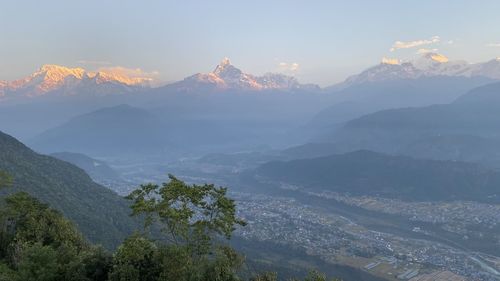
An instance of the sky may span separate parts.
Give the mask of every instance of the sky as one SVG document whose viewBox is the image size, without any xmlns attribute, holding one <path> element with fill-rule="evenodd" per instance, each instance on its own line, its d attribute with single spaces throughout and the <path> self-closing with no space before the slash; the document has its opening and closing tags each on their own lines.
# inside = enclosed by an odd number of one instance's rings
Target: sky
<svg viewBox="0 0 500 281">
<path fill-rule="evenodd" d="M 410 60 L 420 53 L 433 50 L 453 59 L 462 59 L 472 62 L 486 61 L 500 56 L 500 1 L 492 0 L 421 0 L 417 1 L 403 0 L 296 1 L 291 0 L 242 1 L 234 0 L 130 1 L 126 0 L 46 1 L 0 0 L 0 80 L 12 80 L 26 76 L 45 64 L 56 64 L 72 67 L 82 67 L 89 70 L 117 67 L 154 78 L 158 82 L 165 83 L 175 81 L 198 72 L 210 72 L 225 57 L 229 57 L 234 65 L 245 72 L 259 75 L 268 72 L 280 72 L 296 76 L 302 83 L 315 83 L 325 86 L 331 85 L 380 62 L 383 58 L 389 59 Z"/>
</svg>

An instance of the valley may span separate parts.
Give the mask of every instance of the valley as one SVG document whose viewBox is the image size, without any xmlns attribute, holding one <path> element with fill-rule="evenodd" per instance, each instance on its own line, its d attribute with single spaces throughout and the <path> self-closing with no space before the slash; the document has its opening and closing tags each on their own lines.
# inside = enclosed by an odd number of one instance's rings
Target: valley
<svg viewBox="0 0 500 281">
<path fill-rule="evenodd" d="M 468 201 L 423 201 L 407 202 L 395 199 L 307 189 L 284 182 L 274 182 L 251 179 L 243 172 L 222 172 L 209 163 L 205 164 L 194 159 L 186 159 L 180 162 L 164 163 L 149 166 L 120 167 L 125 171 L 135 171 L 133 178 L 138 182 L 152 181 L 162 182 L 166 177 L 154 172 L 164 170 L 177 175 L 191 182 L 210 182 L 230 187 L 230 194 L 238 204 L 238 212 L 250 225 L 238 230 L 235 235 L 248 243 L 245 249 L 252 249 L 251 243 L 269 243 L 300 250 L 304 255 L 297 260 L 307 264 L 307 260 L 316 258 L 325 263 L 321 268 L 325 271 L 329 266 L 348 266 L 374 276 L 367 278 L 381 278 L 385 280 L 408 280 L 414 277 L 444 271 L 475 280 L 498 280 L 500 262 L 499 233 L 500 221 L 498 205 Z M 273 263 L 281 260 L 271 254 L 263 259 Z M 285 268 L 303 268 L 302 266 L 284 263 Z"/>
</svg>

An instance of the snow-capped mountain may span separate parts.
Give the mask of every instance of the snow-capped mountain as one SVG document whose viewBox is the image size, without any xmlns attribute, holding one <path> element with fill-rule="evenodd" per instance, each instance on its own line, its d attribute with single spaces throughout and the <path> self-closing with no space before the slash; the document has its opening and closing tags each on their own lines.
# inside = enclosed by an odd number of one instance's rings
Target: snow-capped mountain
<svg viewBox="0 0 500 281">
<path fill-rule="evenodd" d="M 110 87 L 116 86 L 122 89 L 139 86 L 147 86 L 150 81 L 150 78 L 134 77 L 129 77 L 121 73 L 109 71 L 96 71 L 98 72 L 87 71 L 82 68 L 71 68 L 55 65 L 43 65 L 39 70 L 24 78 L 12 81 L 0 81 L 0 98 L 8 99 L 10 98 L 14 99 L 18 98 L 43 96 L 51 92 L 57 92 L 62 95 L 73 95 L 80 91 L 91 88 L 93 93 L 97 94 L 109 92 Z"/>
<path fill-rule="evenodd" d="M 331 89 L 343 89 L 352 85 L 361 84 L 368 82 L 377 82 L 398 80 L 405 79 L 416 79 L 422 77 L 442 76 L 471 77 L 484 77 L 496 80 L 500 80 L 500 58 L 481 63 L 472 64 L 462 60 L 453 61 L 441 54 L 429 52 L 415 60 L 406 62 L 401 62 L 397 60 L 389 59 L 383 59 L 381 63 L 364 71 L 359 74 L 348 77 L 345 81 L 331 87 Z"/>
<path fill-rule="evenodd" d="M 419 77 L 425 73 L 422 70 L 417 68 L 411 63 L 394 64 L 392 63 L 384 62 L 376 66 L 370 68 L 364 71 L 357 75 L 351 76 L 343 82 L 346 86 L 368 82 L 384 81 L 388 80 L 407 79 L 414 79 Z"/>
<path fill-rule="evenodd" d="M 319 86 L 310 84 L 300 84 L 295 77 L 277 73 L 268 73 L 261 76 L 256 76 L 242 72 L 241 70 L 232 65 L 228 58 L 224 58 L 218 66 L 210 73 L 199 73 L 188 77 L 183 80 L 167 86 L 176 90 L 182 91 L 209 90 L 248 90 L 255 91 L 272 89 L 287 90 L 301 89 L 314 90 L 319 90 Z"/>
</svg>

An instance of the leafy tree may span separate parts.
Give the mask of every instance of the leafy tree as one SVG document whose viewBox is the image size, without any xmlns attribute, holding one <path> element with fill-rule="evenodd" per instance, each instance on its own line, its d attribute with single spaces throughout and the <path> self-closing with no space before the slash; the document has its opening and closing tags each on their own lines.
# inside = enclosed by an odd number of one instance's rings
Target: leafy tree
<svg viewBox="0 0 500 281">
<path fill-rule="evenodd" d="M 235 251 L 235 250 L 228 246 L 218 246 L 215 251 L 215 258 L 205 267 L 203 277 L 201 280 L 226 281 L 234 281 L 239 280 L 236 270 L 240 268 L 243 264 L 244 258 Z"/>
<path fill-rule="evenodd" d="M 19 281 L 59 281 L 59 267 L 57 253 L 51 246 L 45 246 L 40 243 L 35 243 L 33 244 L 24 244 L 22 247 L 22 252 L 20 260 L 17 266 L 19 278 Z"/>
<path fill-rule="evenodd" d="M 64 218 L 61 214 L 24 192 L 19 192 L 6 197 L 0 209 L 0 264 L 3 259 L 5 266 L 15 273 L 16 278 L 10 276 L 10 280 L 57 280 L 80 281 L 105 281 L 111 264 L 110 257 L 100 248 L 89 245 L 73 224 Z M 0 279 L 6 274 L 1 273 Z"/>
<path fill-rule="evenodd" d="M 198 266 L 194 264 L 190 254 L 185 247 L 181 247 L 173 245 L 161 245 L 158 249 L 157 259 L 159 268 L 161 269 L 160 271 L 158 280 L 165 281 L 184 280 L 188 280 L 197 279 L 193 276 L 201 276 L 197 270 Z"/>
<path fill-rule="evenodd" d="M 144 216 L 144 228 L 147 233 L 153 225 L 159 225 L 167 243 L 155 249 L 158 262 L 159 274 L 158 280 L 187 280 L 191 281 L 202 280 L 227 281 L 238 280 L 236 272 L 243 262 L 243 258 L 235 251 L 229 247 L 217 242 L 222 238 L 230 239 L 232 233 L 237 225 L 245 225 L 245 222 L 236 217 L 236 206 L 233 200 L 226 196 L 227 188 L 217 187 L 211 184 L 199 185 L 189 185 L 169 174 L 170 181 L 161 185 L 151 184 L 142 185 L 130 194 L 127 198 L 132 201 L 132 216 Z M 122 267 L 121 271 L 134 272 L 134 266 L 127 263 L 127 266 L 119 265 L 115 262 L 115 267 Z"/>
<path fill-rule="evenodd" d="M 171 243 L 188 247 L 193 254 L 202 255 L 209 253 L 213 240 L 217 236 L 222 236 L 229 239 L 236 225 L 245 225 L 245 222 L 236 217 L 236 206 L 233 199 L 226 197 L 227 188 L 216 187 L 212 184 L 196 185 L 189 185 L 169 174 L 170 181 L 159 186 L 155 184 L 147 184 L 132 192 L 127 198 L 133 201 L 131 206 L 133 215 L 145 215 L 145 227 L 146 231 L 155 222 L 160 224 L 167 240 Z"/>
<path fill-rule="evenodd" d="M 91 247 L 73 258 L 70 263 L 66 265 L 64 270 L 65 274 L 64 280 L 79 281 L 104 281 L 108 280 L 108 275 L 112 266 L 112 256 L 101 247 Z"/>
<path fill-rule="evenodd" d="M 4 225 L 3 230 L 13 238 L 16 243 L 30 242 L 31 243 L 39 243 L 56 247 L 64 246 L 76 250 L 81 250 L 88 246 L 85 240 L 72 223 L 67 220 L 57 211 L 52 209 L 47 205 L 40 202 L 25 192 L 20 192 L 11 195 L 5 198 L 5 206 L 0 215 L 0 225 Z"/>
<path fill-rule="evenodd" d="M 126 239 L 124 243 L 119 247 L 114 257 L 114 264 L 108 280 L 115 281 L 155 281 L 158 274 L 158 270 L 155 258 L 157 252 L 156 245 L 151 241 L 138 234 L 135 234 Z"/>
<path fill-rule="evenodd" d="M 11 281 L 19 279 L 17 272 L 16 272 L 10 268 L 9 267 L 8 265 L 2 262 L 0 262 L 0 281 Z"/>
</svg>

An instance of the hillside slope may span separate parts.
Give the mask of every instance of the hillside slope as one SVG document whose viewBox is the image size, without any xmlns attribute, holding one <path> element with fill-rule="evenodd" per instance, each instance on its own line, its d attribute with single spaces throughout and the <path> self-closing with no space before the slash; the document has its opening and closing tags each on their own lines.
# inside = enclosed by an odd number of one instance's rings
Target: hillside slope
<svg viewBox="0 0 500 281">
<path fill-rule="evenodd" d="M 66 217 L 75 222 L 82 233 L 92 242 L 101 244 L 110 249 L 115 247 L 128 235 L 133 232 L 137 224 L 129 217 L 130 211 L 126 200 L 109 190 L 93 182 L 83 170 L 67 162 L 51 157 L 38 154 L 33 151 L 12 137 L 0 132 L 0 169 L 10 174 L 13 178 L 13 187 L 2 191 L 3 194 L 19 191 L 25 191 L 54 208 L 61 211 Z"/>
</svg>

